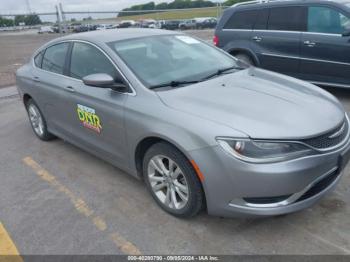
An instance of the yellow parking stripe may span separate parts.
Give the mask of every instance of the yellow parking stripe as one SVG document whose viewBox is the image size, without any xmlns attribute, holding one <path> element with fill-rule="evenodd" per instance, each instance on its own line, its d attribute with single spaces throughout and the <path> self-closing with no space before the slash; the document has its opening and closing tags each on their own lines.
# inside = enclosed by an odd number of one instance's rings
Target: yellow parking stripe
<svg viewBox="0 0 350 262">
<path fill-rule="evenodd" d="M 95 211 L 82 199 L 79 197 L 64 185 L 53 175 L 43 168 L 35 161 L 30 157 L 23 158 L 23 162 L 35 172 L 41 179 L 45 181 L 54 188 L 58 191 L 64 194 L 70 201 L 78 212 L 90 219 L 96 228 L 102 232 L 108 231 L 109 228 L 106 221 L 102 217 L 97 215 Z M 110 238 L 114 243 L 124 254 L 133 255 L 140 255 L 141 251 L 132 243 L 127 240 L 117 232 L 113 232 L 110 234 Z M 0 262 L 2 262 L 1 259 L 0 257 Z"/>
<path fill-rule="evenodd" d="M 23 261 L 21 257 L 20 258 L 19 253 L 14 243 L 11 239 L 9 235 L 1 222 L 0 224 L 0 256 L 11 256 L 11 257 L 10 261 L 22 262 Z M 0 260 L 1 262 L 1 257 Z"/>
</svg>

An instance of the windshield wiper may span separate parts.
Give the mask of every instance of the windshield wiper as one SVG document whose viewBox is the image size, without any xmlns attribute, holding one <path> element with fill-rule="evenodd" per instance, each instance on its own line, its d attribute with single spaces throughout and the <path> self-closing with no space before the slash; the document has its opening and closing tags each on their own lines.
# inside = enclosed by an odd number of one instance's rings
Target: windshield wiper
<svg viewBox="0 0 350 262">
<path fill-rule="evenodd" d="M 219 69 L 215 72 L 201 79 L 203 80 L 200 81 L 204 81 L 209 79 L 215 76 L 218 76 L 228 71 L 233 70 L 242 70 L 246 68 L 235 66 L 231 66 L 226 68 L 220 69 Z"/>
<path fill-rule="evenodd" d="M 173 87 L 177 87 L 181 85 L 194 84 L 199 82 L 201 81 L 195 80 L 191 81 L 173 81 L 161 84 L 150 86 L 149 89 L 155 89 L 165 87 L 169 87 L 167 86 Z"/>
<path fill-rule="evenodd" d="M 197 83 L 202 82 L 211 78 L 215 76 L 218 76 L 228 71 L 233 70 L 242 70 L 246 68 L 235 66 L 230 66 L 232 67 L 222 68 L 224 69 L 219 69 L 214 73 L 207 76 L 199 80 L 185 81 L 173 81 L 161 84 L 150 86 L 149 89 L 155 89 L 165 87 L 177 87 L 181 85 L 193 84 Z"/>
</svg>

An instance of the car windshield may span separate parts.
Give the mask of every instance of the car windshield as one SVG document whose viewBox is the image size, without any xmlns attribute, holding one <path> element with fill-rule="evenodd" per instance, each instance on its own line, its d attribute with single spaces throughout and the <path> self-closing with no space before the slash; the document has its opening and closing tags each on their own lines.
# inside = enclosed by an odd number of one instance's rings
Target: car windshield
<svg viewBox="0 0 350 262">
<path fill-rule="evenodd" d="M 166 85 L 166 83 L 186 83 L 194 82 L 206 79 L 217 72 L 222 72 L 230 68 L 234 68 L 238 67 L 236 60 L 213 47 L 189 36 L 181 35 L 166 35 L 164 36 L 157 36 L 118 41 L 109 43 L 109 45 L 123 60 L 127 65 L 143 83 L 146 87 L 150 88 L 162 85 Z"/>
</svg>

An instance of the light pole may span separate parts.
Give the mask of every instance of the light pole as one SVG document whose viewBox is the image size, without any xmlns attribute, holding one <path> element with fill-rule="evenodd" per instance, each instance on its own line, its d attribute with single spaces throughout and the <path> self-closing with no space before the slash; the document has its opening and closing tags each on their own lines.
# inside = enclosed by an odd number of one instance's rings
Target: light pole
<svg viewBox="0 0 350 262">
<path fill-rule="evenodd" d="M 31 13 L 31 9 L 30 2 L 29 0 L 26 0 L 26 4 L 28 13 L 30 14 Z"/>
<path fill-rule="evenodd" d="M 218 0 L 216 1 L 217 7 L 217 18 L 219 18 L 221 14 L 222 4 L 222 0 Z"/>
</svg>

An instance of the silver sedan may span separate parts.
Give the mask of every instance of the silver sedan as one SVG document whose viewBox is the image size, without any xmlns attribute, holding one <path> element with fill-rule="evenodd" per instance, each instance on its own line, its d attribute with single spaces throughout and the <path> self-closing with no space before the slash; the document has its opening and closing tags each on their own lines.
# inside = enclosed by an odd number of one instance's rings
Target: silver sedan
<svg viewBox="0 0 350 262">
<path fill-rule="evenodd" d="M 148 29 L 119 29 L 121 30 L 99 31 L 71 35 L 51 41 L 36 51 L 30 61 L 17 71 L 17 84 L 35 134 L 44 141 L 59 137 L 105 160 L 144 181 L 154 199 L 161 208 L 173 215 L 181 217 L 191 217 L 204 208 L 210 214 L 224 216 L 254 215 L 261 216 L 284 214 L 297 211 L 313 205 L 336 185 L 349 158 L 349 121 L 340 103 L 329 93 L 313 85 L 290 77 L 248 66 L 222 51 L 199 40 L 177 32 Z"/>
</svg>

